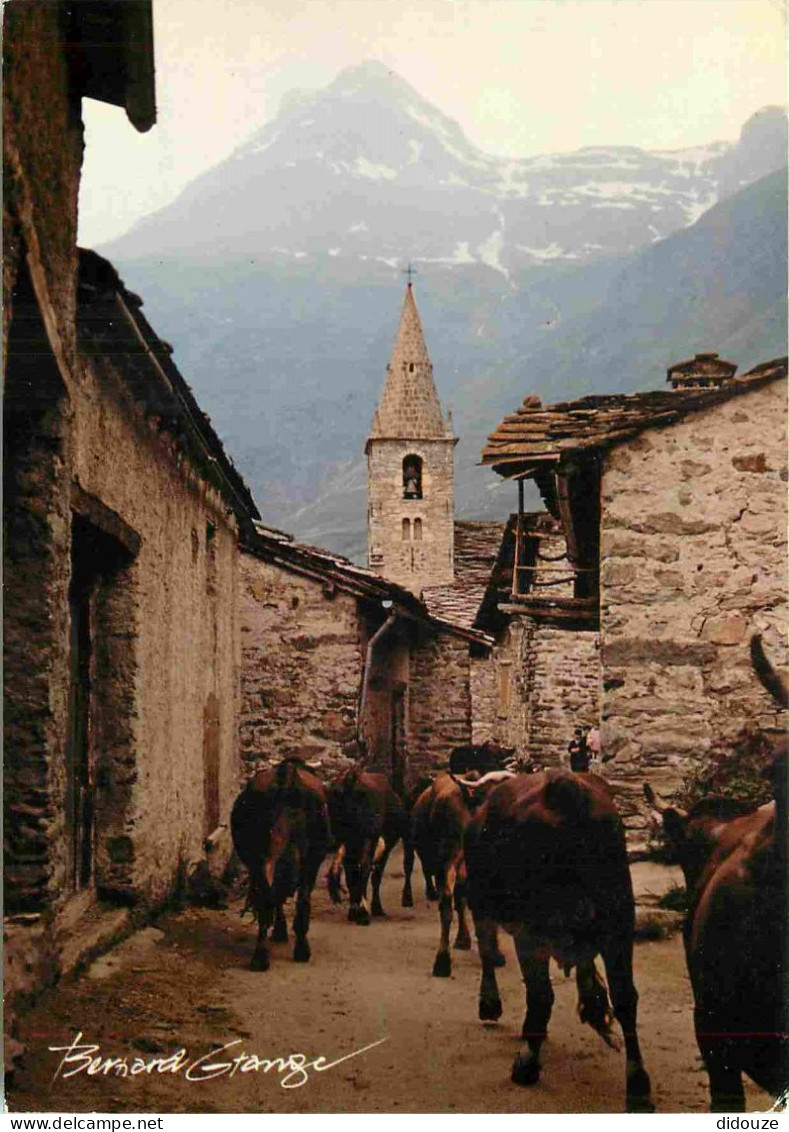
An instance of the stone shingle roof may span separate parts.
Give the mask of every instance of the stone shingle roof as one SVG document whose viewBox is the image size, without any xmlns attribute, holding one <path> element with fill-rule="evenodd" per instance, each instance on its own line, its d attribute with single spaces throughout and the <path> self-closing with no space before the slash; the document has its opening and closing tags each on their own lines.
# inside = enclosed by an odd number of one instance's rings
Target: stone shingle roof
<svg viewBox="0 0 789 1132">
<path fill-rule="evenodd" d="M 171 438 L 178 449 L 201 475 L 218 490 L 241 522 L 259 518 L 259 513 L 249 490 L 224 448 L 207 415 L 203 413 L 190 388 L 172 360 L 172 347 L 157 335 L 141 311 L 142 299 L 127 289 L 110 262 L 92 251 L 79 248 L 79 266 L 77 324 L 79 355 L 97 368 L 110 365 L 130 391 L 135 401 L 144 406 L 149 422 Z"/>
<path fill-rule="evenodd" d="M 430 623 L 436 628 L 484 644 L 490 644 L 490 639 L 483 631 L 474 629 L 470 622 L 459 622 L 430 607 L 409 591 L 368 568 L 356 565 L 345 558 L 325 550 L 295 541 L 292 536 L 256 521 L 244 532 L 243 549 L 252 554 L 282 567 L 359 597 L 375 601 L 387 601 L 397 606 L 399 610 L 417 620 Z"/>
<path fill-rule="evenodd" d="M 427 350 L 410 282 L 407 287 L 399 325 L 380 402 L 372 424 L 370 439 L 444 439 L 452 437 L 451 425 L 444 420 L 432 374 L 432 366 Z"/>
<path fill-rule="evenodd" d="M 482 453 L 481 464 L 492 465 L 499 474 L 506 476 L 528 474 L 557 461 L 565 454 L 607 448 L 629 439 L 647 429 L 672 425 L 692 413 L 699 412 L 787 376 L 787 358 L 779 358 L 758 366 L 744 375 L 727 381 L 719 387 L 647 392 L 628 395 L 597 395 L 543 407 L 538 397 L 526 397 L 521 408 L 506 417 L 489 437 Z"/>
<path fill-rule="evenodd" d="M 427 587 L 423 590 L 422 598 L 431 614 L 468 629 L 472 628 L 496 564 L 507 524 L 503 522 L 456 521 L 454 525 L 454 551 L 455 581 L 452 585 Z"/>
</svg>

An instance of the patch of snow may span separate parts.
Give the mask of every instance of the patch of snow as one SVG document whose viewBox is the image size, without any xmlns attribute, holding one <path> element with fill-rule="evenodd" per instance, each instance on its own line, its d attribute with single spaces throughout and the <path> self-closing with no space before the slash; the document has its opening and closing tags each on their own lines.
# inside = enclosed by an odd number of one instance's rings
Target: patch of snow
<svg viewBox="0 0 789 1132">
<path fill-rule="evenodd" d="M 420 257 L 421 262 L 446 264 L 451 265 L 459 265 L 474 264 L 478 262 L 469 252 L 469 243 L 465 241 L 457 244 L 451 256 L 445 257 Z"/>
<path fill-rule="evenodd" d="M 660 233 L 651 223 L 648 227 L 649 232 L 652 233 L 653 238 L 652 242 L 657 242 L 662 238 Z"/>
<path fill-rule="evenodd" d="M 328 249 L 328 255 L 331 257 L 335 257 L 339 255 L 341 250 L 338 246 L 334 248 Z"/>
<path fill-rule="evenodd" d="M 422 143 L 414 139 L 410 139 L 408 143 L 409 155 L 409 163 L 412 164 L 417 162 L 420 158 L 422 153 L 423 147 Z"/>
<path fill-rule="evenodd" d="M 241 157 L 248 154 L 257 154 L 262 153 L 269 149 L 279 138 L 279 132 L 275 132 L 269 140 L 245 150 L 237 156 Z"/>
<path fill-rule="evenodd" d="M 593 204 L 591 208 L 601 209 L 637 210 L 637 205 L 626 201 L 607 201 Z"/>
<path fill-rule="evenodd" d="M 308 118 L 310 119 L 305 119 L 300 122 L 300 126 L 305 127 L 309 126 L 315 123 L 315 118 Z"/>
<path fill-rule="evenodd" d="M 368 231 L 368 225 L 364 222 L 357 222 L 352 225 L 348 228 L 348 232 L 353 233 L 357 232 Z"/>
<path fill-rule="evenodd" d="M 500 222 L 501 227 L 495 230 L 488 239 L 482 242 L 476 249 L 481 261 L 502 274 L 509 280 L 509 272 L 501 262 L 500 254 L 504 244 L 504 234 L 505 222 L 500 210 L 496 209 L 495 212 Z"/>
<path fill-rule="evenodd" d="M 685 213 L 688 226 L 692 225 L 710 208 L 717 202 L 718 196 L 716 190 L 711 190 L 706 196 L 695 194 L 695 200 L 691 203 L 686 203 L 680 202 Z"/>
<path fill-rule="evenodd" d="M 534 248 L 521 244 L 517 245 L 518 249 L 526 252 L 538 260 L 550 260 L 564 257 L 565 253 L 563 248 L 554 242 L 542 248 Z"/>
<path fill-rule="evenodd" d="M 352 171 L 361 176 L 371 180 L 392 180 L 397 178 L 397 171 L 388 166 L 371 162 L 366 158 L 361 156 L 356 158 L 352 165 Z"/>
<path fill-rule="evenodd" d="M 301 251 L 295 251 L 277 246 L 272 246 L 271 250 L 283 255 L 298 259 L 307 257 L 308 253 Z"/>
</svg>

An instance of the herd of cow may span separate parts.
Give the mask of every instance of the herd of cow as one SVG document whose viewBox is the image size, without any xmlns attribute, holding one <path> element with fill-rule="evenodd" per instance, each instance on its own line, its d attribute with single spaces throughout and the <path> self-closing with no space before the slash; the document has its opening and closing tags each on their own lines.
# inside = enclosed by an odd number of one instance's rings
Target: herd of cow
<svg viewBox="0 0 789 1132">
<path fill-rule="evenodd" d="M 231 821 L 235 849 L 250 875 L 250 899 L 259 923 L 253 970 L 269 968 L 268 933 L 278 943 L 288 940 L 283 903 L 296 896 L 294 961 L 309 961 L 310 897 L 325 855 L 334 848 L 327 881 L 331 899 L 340 902 L 344 869 L 351 922 L 366 924 L 384 914 L 379 894 L 390 850 L 402 839 L 405 867 L 402 905 L 413 905 L 411 878 L 415 855 L 420 858 L 428 899 L 439 901 L 441 933 L 432 975 L 446 978 L 451 972 L 450 932 L 455 908 L 458 924 L 454 948 L 471 949 L 466 904 L 472 915 L 482 965 L 478 1017 L 492 1022 L 503 1012 L 495 972 L 505 961 L 497 945 L 499 927 L 512 934 L 527 993 L 521 1045 L 512 1068 L 512 1081 L 526 1086 L 539 1081 L 540 1057 L 554 998 L 549 975 L 550 958 L 576 974 L 580 1016 L 613 1045 L 613 1020 L 621 1025 L 626 1051 L 626 1110 L 651 1112 L 650 1080 L 641 1058 L 636 1027 L 637 999 L 632 970 L 635 911 L 623 826 L 608 785 L 599 776 L 558 769 L 529 774 L 487 768 L 499 750 L 492 745 L 453 751 L 448 770 L 401 799 L 383 775 L 353 768 L 327 787 L 297 758 L 254 774 L 236 801 Z M 787 873 L 786 742 L 781 744 L 772 767 L 775 801 L 754 810 L 722 796 L 706 797 L 688 812 L 662 804 L 647 784 L 644 791 L 677 853 L 690 898 L 683 936 L 695 1003 L 695 1034 L 709 1074 L 712 1112 L 744 1112 L 743 1073 L 777 1097 L 789 1088 L 786 943 Z M 754 636 L 750 649 L 757 676 L 783 707 L 789 706 L 789 694 Z M 608 987 L 596 968 L 596 956 L 602 956 Z M 373 891 L 369 911 L 365 900 L 369 880 Z"/>
</svg>

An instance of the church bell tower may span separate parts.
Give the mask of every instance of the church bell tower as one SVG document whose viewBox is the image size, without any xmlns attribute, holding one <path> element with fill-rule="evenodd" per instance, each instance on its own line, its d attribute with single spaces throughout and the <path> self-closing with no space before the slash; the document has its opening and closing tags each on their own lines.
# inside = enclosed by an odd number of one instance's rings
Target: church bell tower
<svg viewBox="0 0 789 1132">
<path fill-rule="evenodd" d="M 443 417 L 411 284 L 409 280 L 384 386 L 365 448 L 368 464 L 368 565 L 383 576 L 419 595 L 424 587 L 451 584 L 454 577 L 454 447 L 457 442 L 449 416 Z"/>
</svg>

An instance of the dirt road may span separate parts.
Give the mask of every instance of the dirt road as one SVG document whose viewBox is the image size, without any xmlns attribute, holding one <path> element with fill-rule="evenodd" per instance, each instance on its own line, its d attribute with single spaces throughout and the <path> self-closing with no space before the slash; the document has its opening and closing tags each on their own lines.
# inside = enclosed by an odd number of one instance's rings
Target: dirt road
<svg viewBox="0 0 789 1132">
<path fill-rule="evenodd" d="M 624 1059 L 577 1019 L 575 984 L 552 966 L 556 1000 L 540 1084 L 527 1090 L 509 1083 L 509 1074 L 524 1013 L 523 990 L 511 940 L 502 941 L 508 965 L 499 975 L 505 1014 L 497 1025 L 483 1025 L 475 1018 L 479 971 L 476 952 L 454 952 L 452 979 L 433 979 L 430 973 L 438 935 L 437 911 L 425 902 L 418 882 L 414 910 L 399 907 L 402 863 L 394 858 L 382 894 L 389 917 L 364 928 L 346 923 L 347 906 L 331 906 L 322 877 L 313 903 L 312 962 L 294 965 L 291 944 L 274 945 L 271 969 L 266 974 L 248 971 L 255 935 L 251 918 L 239 919 L 240 900 L 225 911 L 190 909 L 162 917 L 155 926 L 133 936 L 78 980 L 61 984 L 25 1017 L 22 1036 L 28 1050 L 8 1102 L 11 1111 L 368 1113 L 375 1112 L 601 1113 L 623 1111 Z M 659 1111 L 705 1112 L 708 1102 L 707 1080 L 694 1043 L 690 994 L 679 936 L 638 944 L 635 952 L 642 1046 Z M 52 1080 L 65 1053 L 48 1048 L 72 1046 L 81 1031 L 81 1044 L 99 1046 L 92 1056 L 139 1061 L 147 1070 L 128 1077 L 86 1073 L 87 1057 L 78 1051 Z M 377 1042 L 381 1043 L 323 1072 L 299 1071 L 265 1073 L 255 1060 L 232 1061 L 244 1053 L 266 1060 L 301 1052 L 310 1062 L 322 1054 L 329 1063 Z M 237 1043 L 210 1057 L 186 1079 L 184 1068 L 172 1055 L 182 1046 L 192 1061 L 227 1043 Z M 770 1098 L 753 1088 L 748 1093 L 749 1111 L 767 1110 Z M 238 1065 L 234 1072 L 208 1070 L 216 1064 Z"/>
</svg>

